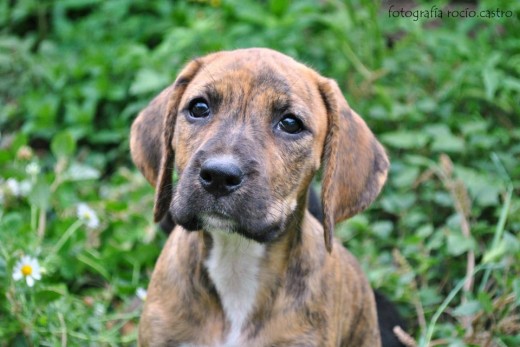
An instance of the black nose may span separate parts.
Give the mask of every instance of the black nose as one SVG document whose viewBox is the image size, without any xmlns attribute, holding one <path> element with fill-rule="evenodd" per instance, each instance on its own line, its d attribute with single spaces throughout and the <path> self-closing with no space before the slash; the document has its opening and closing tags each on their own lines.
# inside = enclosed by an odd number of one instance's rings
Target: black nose
<svg viewBox="0 0 520 347">
<path fill-rule="evenodd" d="M 202 165 L 199 176 L 200 181 L 203 187 L 209 192 L 215 195 L 224 195 L 229 194 L 237 189 L 242 185 L 243 179 L 243 172 L 237 164 L 232 158 L 224 157 L 222 158 L 211 158 L 206 160 Z"/>
</svg>

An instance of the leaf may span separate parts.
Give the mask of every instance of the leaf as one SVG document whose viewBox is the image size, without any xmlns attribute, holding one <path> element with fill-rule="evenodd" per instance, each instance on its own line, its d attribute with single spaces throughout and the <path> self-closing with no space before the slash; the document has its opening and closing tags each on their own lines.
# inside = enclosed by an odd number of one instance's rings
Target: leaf
<svg viewBox="0 0 520 347">
<path fill-rule="evenodd" d="M 51 150 L 55 157 L 59 158 L 70 157 L 75 153 L 76 148 L 76 144 L 75 140 L 72 135 L 68 130 L 66 130 L 59 133 L 53 137 L 51 144 Z"/>
<path fill-rule="evenodd" d="M 58 284 L 46 286 L 42 288 L 35 294 L 35 298 L 37 302 L 47 305 L 47 304 L 60 298 L 67 294 L 68 292 L 67 288 L 65 284 Z"/>
<path fill-rule="evenodd" d="M 447 236 L 447 250 L 450 255 L 457 256 L 463 254 L 469 250 L 474 248 L 474 242 L 471 238 L 467 238 L 459 232 L 452 232 Z"/>
<path fill-rule="evenodd" d="M 21 147 L 27 145 L 28 141 L 28 137 L 26 134 L 22 133 L 18 133 L 15 137 L 13 141 L 10 146 L 13 152 L 15 152 Z M 2 140 L 1 135 L 0 133 L 0 140 Z"/>
<path fill-rule="evenodd" d="M 477 313 L 482 309 L 481 305 L 478 301 L 474 300 L 463 303 L 453 310 L 453 315 L 458 316 L 469 316 L 473 315 Z"/>
<path fill-rule="evenodd" d="M 421 304 L 425 306 L 435 305 L 441 303 L 443 299 L 439 294 L 435 288 L 429 287 L 421 287 L 419 291 L 419 297 L 421 301 Z"/>
<path fill-rule="evenodd" d="M 463 181 L 468 190 L 470 197 L 476 200 L 476 205 L 485 206 L 494 206 L 498 204 L 499 199 L 499 195 L 503 189 L 501 182 L 493 177 L 486 173 L 463 167 L 455 166 L 455 171 L 456 177 Z"/>
<path fill-rule="evenodd" d="M 437 233 L 433 233 L 430 239 L 428 240 L 426 245 L 427 249 L 433 250 L 437 250 L 442 248 L 445 244 L 444 236 L 442 233 L 438 232 Z"/>
<path fill-rule="evenodd" d="M 278 16 L 282 16 L 287 10 L 289 6 L 289 1 L 287 0 L 269 0 L 269 5 L 271 12 Z"/>
<path fill-rule="evenodd" d="M 428 136 L 422 132 L 412 131 L 398 131 L 394 132 L 386 133 L 380 137 L 382 142 L 393 147 L 404 149 L 419 148 L 424 147 L 428 140 Z"/>
<path fill-rule="evenodd" d="M 434 230 L 433 226 L 430 224 L 425 224 L 427 225 L 423 225 L 416 230 L 416 235 L 422 238 L 426 238 L 432 234 Z"/>
<path fill-rule="evenodd" d="M 493 99 L 497 89 L 501 75 L 497 70 L 492 67 L 488 67 L 483 70 L 482 75 L 483 80 L 485 89 L 486 97 L 486 98 L 490 100 Z"/>
<path fill-rule="evenodd" d="M 101 176 L 99 170 L 87 165 L 75 162 L 70 165 L 70 166 L 64 174 L 64 179 L 70 181 L 92 180 L 97 179 Z"/>
<path fill-rule="evenodd" d="M 380 221 L 372 224 L 372 229 L 374 233 L 375 234 L 379 237 L 383 239 L 388 239 L 391 234 L 393 230 L 393 223 L 390 221 Z"/>
<path fill-rule="evenodd" d="M 509 254 L 514 254 L 520 250 L 520 246 L 519 242 L 516 237 L 507 232 L 505 232 L 503 237 L 497 245 L 489 250 L 485 253 L 482 262 L 485 263 L 492 263 L 501 260 L 504 255 Z"/>
<path fill-rule="evenodd" d="M 463 134 L 467 136 L 468 135 L 478 133 L 484 133 L 487 131 L 488 127 L 488 123 L 486 121 L 480 120 L 482 121 L 475 121 L 463 123 L 461 124 L 460 128 Z"/>
<path fill-rule="evenodd" d="M 450 130 L 446 125 L 442 124 L 435 124 L 427 127 L 424 131 L 430 134 L 433 140 L 431 147 L 432 151 L 443 152 L 462 152 L 464 149 L 464 143 L 463 139 L 456 136 L 452 134 Z"/>
<path fill-rule="evenodd" d="M 416 200 L 416 196 L 413 194 L 408 193 L 404 194 L 399 194 L 401 195 L 393 194 L 388 194 L 383 198 L 381 200 L 381 205 L 385 211 L 390 213 L 399 214 L 408 209 L 412 207 Z"/>
<path fill-rule="evenodd" d="M 513 281 L 513 289 L 516 299 L 516 303 L 518 307 L 520 304 L 520 279 L 518 278 Z"/>
<path fill-rule="evenodd" d="M 432 98 L 425 98 L 423 99 L 418 101 L 416 106 L 421 113 L 429 113 L 433 112 L 437 109 L 438 105 L 436 101 Z"/>
<path fill-rule="evenodd" d="M 45 210 L 49 206 L 50 198 L 51 193 L 49 185 L 42 179 L 39 179 L 35 185 L 32 189 L 31 194 L 29 194 L 29 202 L 33 205 Z"/>
<path fill-rule="evenodd" d="M 492 313 L 494 309 L 493 305 L 493 301 L 491 296 L 488 292 L 480 291 L 482 292 L 478 292 L 478 300 L 481 306 L 487 314 L 488 313 Z"/>
<path fill-rule="evenodd" d="M 516 79 L 511 77 L 507 77 L 503 79 L 503 83 L 504 89 L 507 89 L 513 91 L 520 92 L 520 79 Z"/>
<path fill-rule="evenodd" d="M 464 140 L 451 134 L 446 134 L 446 135 L 436 138 L 433 142 L 431 147 L 432 151 L 441 152 L 462 152 L 464 149 Z"/>
<path fill-rule="evenodd" d="M 448 347 L 468 347 L 468 345 L 461 339 L 454 338 L 449 340 L 449 345 L 445 345 Z"/>
<path fill-rule="evenodd" d="M 168 84 L 169 80 L 167 75 L 154 70 L 148 69 L 141 69 L 137 74 L 130 88 L 130 93 L 133 95 L 137 95 L 160 91 L 162 88 Z"/>
<path fill-rule="evenodd" d="M 398 187 L 411 187 L 418 177 L 420 172 L 419 168 L 412 166 L 406 166 L 401 169 L 397 171 L 395 175 L 392 175 L 393 180 L 393 184 Z"/>
<path fill-rule="evenodd" d="M 4 259 L 5 258 L 0 257 L 0 278 L 4 278 L 5 277 L 7 273 L 6 268 L 6 263 Z"/>
</svg>

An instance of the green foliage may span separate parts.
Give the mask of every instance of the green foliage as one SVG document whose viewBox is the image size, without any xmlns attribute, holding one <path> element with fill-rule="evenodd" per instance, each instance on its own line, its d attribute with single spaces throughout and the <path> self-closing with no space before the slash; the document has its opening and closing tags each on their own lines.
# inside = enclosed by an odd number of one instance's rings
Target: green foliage
<svg viewBox="0 0 520 347">
<path fill-rule="evenodd" d="M 397 304 L 411 325 L 411 333 L 422 347 L 435 341 L 449 346 L 520 346 L 519 306 L 520 302 L 520 201 L 518 197 L 520 180 L 520 2 L 481 0 L 474 10 L 510 10 L 511 17 L 478 18 L 411 18 L 389 16 L 389 5 L 357 1 L 259 1 L 229 0 L 216 1 L 78 0 L 45 1 L 21 0 L 0 2 L 0 284 L 0 345 L 126 345 L 134 345 L 140 304 L 135 290 L 146 285 L 164 239 L 151 223 L 152 190 L 130 162 L 128 152 L 128 130 L 134 116 L 159 91 L 173 81 L 179 68 L 189 59 L 216 50 L 263 46 L 283 51 L 337 80 L 349 101 L 387 147 L 392 164 L 386 188 L 372 209 L 337 227 L 337 234 L 361 261 L 373 285 L 384 290 Z M 35 256 L 43 270 L 42 278 L 31 288 L 11 276 L 21 255 Z M 88 203 L 99 219 L 99 225 L 88 227 L 94 220 L 77 216 L 80 203 Z M 416 9 L 445 8 L 446 1 L 421 2 Z M 470 287 L 464 285 L 467 278 L 474 279 Z"/>
</svg>

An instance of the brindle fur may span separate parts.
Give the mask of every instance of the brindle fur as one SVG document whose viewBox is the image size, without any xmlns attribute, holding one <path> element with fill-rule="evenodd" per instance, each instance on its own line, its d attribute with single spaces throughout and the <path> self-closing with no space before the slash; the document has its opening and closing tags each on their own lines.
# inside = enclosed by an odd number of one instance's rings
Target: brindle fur
<svg viewBox="0 0 520 347">
<path fill-rule="evenodd" d="M 364 122 L 347 104 L 335 82 L 322 77 L 313 70 L 280 53 L 266 49 L 246 49 L 217 53 L 192 61 L 182 71 L 174 84 L 166 89 L 141 112 L 132 126 L 131 141 L 132 157 L 149 182 L 156 187 L 155 220 L 159 220 L 169 212 L 177 224 L 156 264 L 140 324 L 139 341 L 141 346 L 222 346 L 230 327 L 217 292 L 204 265 L 212 246 L 211 230 L 201 230 L 200 213 L 223 213 L 237 223 L 235 230 L 245 237 L 244 242 L 260 242 L 266 245 L 254 308 L 241 332 L 242 346 L 335 346 L 378 347 L 380 342 L 373 292 L 353 256 L 332 236 L 334 224 L 363 210 L 376 198 L 386 179 L 388 160 L 384 151 Z M 236 192 L 218 199 L 206 193 L 197 179 L 201 163 L 215 155 L 233 156 L 245 172 L 246 181 Z M 324 221 L 322 226 L 306 209 L 308 188 L 319 167 L 323 167 L 322 200 Z M 276 130 L 275 125 L 286 112 L 294 113 L 302 118 L 307 130 L 298 136 L 289 136 Z M 212 115 L 207 119 L 194 121 L 187 116 L 188 103 L 199 96 L 208 100 Z M 171 187 L 174 165 L 179 177 L 176 187 Z"/>
</svg>

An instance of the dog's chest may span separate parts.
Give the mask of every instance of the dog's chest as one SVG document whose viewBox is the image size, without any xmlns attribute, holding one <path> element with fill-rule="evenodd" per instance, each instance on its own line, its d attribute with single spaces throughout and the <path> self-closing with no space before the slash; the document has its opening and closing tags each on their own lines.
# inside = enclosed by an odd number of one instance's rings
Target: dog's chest
<svg viewBox="0 0 520 347">
<path fill-rule="evenodd" d="M 217 289 L 226 317 L 230 324 L 229 332 L 222 346 L 233 347 L 241 345 L 240 337 L 242 328 L 255 305 L 256 295 L 259 288 L 259 277 L 261 262 L 265 252 L 265 246 L 255 242 L 247 240 L 240 235 L 223 232 L 213 232 L 213 246 L 205 263 L 209 276 Z"/>
</svg>

